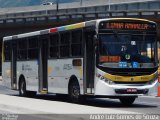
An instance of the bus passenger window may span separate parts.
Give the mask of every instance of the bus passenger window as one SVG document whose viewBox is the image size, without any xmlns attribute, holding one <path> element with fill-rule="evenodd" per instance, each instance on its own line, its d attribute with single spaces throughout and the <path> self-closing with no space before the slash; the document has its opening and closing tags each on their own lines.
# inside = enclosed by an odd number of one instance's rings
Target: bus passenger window
<svg viewBox="0 0 160 120">
<path fill-rule="evenodd" d="M 28 59 L 38 59 L 38 37 L 31 37 L 33 38 L 29 38 L 28 41 Z"/>
<path fill-rule="evenodd" d="M 4 60 L 8 61 L 11 60 L 11 45 L 10 41 L 6 41 L 5 43 L 4 41 Z"/>
<path fill-rule="evenodd" d="M 55 35 L 51 35 L 50 38 L 50 51 L 49 49 L 50 53 L 49 55 L 51 58 L 55 58 L 59 56 L 59 49 L 58 51 L 59 44 L 59 35 L 57 34 L 53 34 Z"/>
<path fill-rule="evenodd" d="M 64 32 L 66 33 L 61 33 L 61 37 L 60 46 L 60 57 L 69 57 L 69 48 L 70 36 L 70 32 Z"/>
<path fill-rule="evenodd" d="M 73 31 L 72 34 L 71 47 L 71 55 L 74 56 L 81 56 L 82 54 L 82 30 L 75 30 L 77 31 Z"/>
<path fill-rule="evenodd" d="M 18 60 L 23 60 L 27 59 L 27 40 L 25 39 L 19 39 L 18 42 L 18 50 L 17 54 Z"/>
</svg>

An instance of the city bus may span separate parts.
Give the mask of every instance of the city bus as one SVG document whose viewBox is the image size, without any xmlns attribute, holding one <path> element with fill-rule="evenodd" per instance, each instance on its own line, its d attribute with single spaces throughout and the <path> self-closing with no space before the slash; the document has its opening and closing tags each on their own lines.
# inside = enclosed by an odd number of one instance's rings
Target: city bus
<svg viewBox="0 0 160 120">
<path fill-rule="evenodd" d="M 99 19 L 63 26 L 32 32 L 10 36 L 5 37 L 3 38 L 2 57 L 2 78 L 4 85 L 14 90 L 18 90 L 20 96 L 30 95 L 31 93 L 44 94 L 53 94 L 62 95 L 64 94 L 68 96 L 72 102 L 79 102 L 88 97 L 119 99 L 122 104 L 127 105 L 132 105 L 138 96 L 157 96 L 158 78 L 157 34 L 156 36 L 157 26 L 155 22 L 144 19 L 132 18 L 108 18 L 106 19 Z"/>
</svg>

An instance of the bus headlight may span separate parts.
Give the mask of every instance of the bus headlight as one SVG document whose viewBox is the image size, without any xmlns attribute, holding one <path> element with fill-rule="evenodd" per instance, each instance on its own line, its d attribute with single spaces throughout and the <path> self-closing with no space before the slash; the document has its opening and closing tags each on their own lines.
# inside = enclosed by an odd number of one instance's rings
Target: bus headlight
<svg viewBox="0 0 160 120">
<path fill-rule="evenodd" d="M 156 80 L 158 80 L 156 76 L 155 78 L 147 82 L 146 84 L 149 85 L 153 84 Z"/>
<path fill-rule="evenodd" d="M 147 85 L 151 85 L 152 84 L 156 81 L 158 81 L 158 74 L 157 72 L 154 76 L 154 78 L 146 83 Z"/>
<path fill-rule="evenodd" d="M 97 77 L 101 80 L 111 85 L 115 83 L 111 80 L 110 80 L 99 74 L 97 74 Z"/>
</svg>

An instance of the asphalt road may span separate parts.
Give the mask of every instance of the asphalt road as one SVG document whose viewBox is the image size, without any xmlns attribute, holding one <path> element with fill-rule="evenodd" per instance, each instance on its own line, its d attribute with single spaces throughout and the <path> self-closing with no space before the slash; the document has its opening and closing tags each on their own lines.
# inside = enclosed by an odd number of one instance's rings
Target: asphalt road
<svg viewBox="0 0 160 120">
<path fill-rule="evenodd" d="M 91 98 L 86 101 L 85 105 L 88 106 L 98 107 L 105 108 L 111 108 L 121 110 L 129 111 L 133 112 L 146 113 L 160 114 L 160 97 L 138 97 L 132 106 L 128 107 L 122 105 L 119 101 L 120 100 L 114 99 L 101 98 L 95 99 Z M 41 99 L 49 101 L 59 101 L 69 103 L 69 101 L 64 97 L 58 97 L 55 95 L 38 95 L 34 97 L 30 97 L 33 99 Z M 0 85 L 0 94 L 12 95 L 13 96 L 18 96 L 18 91 L 14 91 L 6 88 L 6 87 Z"/>
<path fill-rule="evenodd" d="M 102 109 L 110 109 L 114 111 L 114 110 L 125 111 L 142 114 L 160 114 L 160 97 L 138 97 L 135 102 L 132 106 L 128 107 L 122 105 L 119 101 L 120 100 L 103 98 L 99 99 L 87 99 L 86 103 L 84 104 L 82 105 L 89 108 L 91 112 L 92 110 L 93 109 L 97 110 Z M 22 120 L 33 120 L 31 119 L 38 120 L 44 119 L 49 120 L 64 120 L 62 119 L 69 120 L 80 119 L 82 120 L 90 117 L 87 115 L 82 117 L 81 115 L 63 115 L 57 114 L 53 115 L 53 114 L 48 115 L 32 114 L 28 114 L 23 115 L 19 115 L 19 119 Z M 30 99 L 35 100 L 44 100 L 50 102 L 54 102 L 69 103 L 69 101 L 64 97 L 58 97 L 55 95 L 38 95 L 34 97 L 30 97 Z M 0 85 L 0 94 L 3 94 L 11 96 L 15 96 L 19 98 L 18 95 L 18 91 L 14 91 L 10 90 L 5 87 Z M 2 110 L 4 109 L 0 109 L 0 113 L 2 114 L 5 113 L 9 113 Z M 78 104 L 71 104 L 71 106 L 74 106 Z M 80 104 L 79 103 L 78 106 L 83 106 Z"/>
</svg>

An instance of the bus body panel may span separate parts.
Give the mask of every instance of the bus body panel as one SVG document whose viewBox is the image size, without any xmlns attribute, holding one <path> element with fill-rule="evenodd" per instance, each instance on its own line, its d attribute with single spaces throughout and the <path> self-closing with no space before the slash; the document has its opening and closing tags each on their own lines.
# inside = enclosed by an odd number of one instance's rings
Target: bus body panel
<svg viewBox="0 0 160 120">
<path fill-rule="evenodd" d="M 95 88 L 95 93 L 94 95 L 110 96 L 133 96 L 137 95 L 136 96 L 140 95 L 153 96 L 157 96 L 158 88 L 157 90 L 158 86 L 158 82 L 157 80 L 151 85 L 138 86 L 137 84 L 137 86 L 132 84 L 124 85 L 126 84 L 122 85 L 117 84 L 115 85 L 109 85 L 103 81 L 102 81 L 97 78 L 97 82 Z M 143 90 L 147 89 L 148 91 L 148 93 L 146 94 L 128 94 L 130 93 L 126 94 L 118 94 L 114 91 L 116 90 L 120 90 L 124 89 L 125 90 L 129 88 L 129 89 L 134 88 L 132 89 L 136 88 L 138 90 Z"/>
<path fill-rule="evenodd" d="M 158 88 L 157 90 L 158 86 L 158 78 L 156 78 L 152 84 L 144 84 L 138 83 L 140 84 L 135 83 L 137 84 L 132 83 L 128 84 L 130 83 L 124 84 L 126 83 L 120 84 L 109 84 L 106 82 L 102 80 L 96 76 L 95 79 L 95 91 L 94 95 L 110 96 L 128 96 L 126 95 L 133 96 L 143 95 L 150 96 L 157 96 Z M 149 91 L 145 94 L 135 94 L 133 93 L 129 94 L 131 93 L 125 94 L 118 94 L 114 91 L 118 90 L 122 90 L 133 89 L 131 88 L 138 90 L 136 91 L 141 90 L 147 90 Z M 105 72 L 102 71 L 97 68 L 96 71 L 97 74 L 101 74 L 102 76 L 105 75 Z M 156 76 L 156 73 L 155 74 Z"/>
<path fill-rule="evenodd" d="M 38 91 L 39 82 L 38 77 L 38 60 L 36 61 L 17 61 L 17 81 L 19 82 L 21 75 L 24 76 L 26 84 L 26 89 L 29 91 Z"/>
<path fill-rule="evenodd" d="M 9 62 L 3 62 L 2 67 L 2 71 L 3 69 L 2 75 L 3 83 L 6 87 L 11 89 L 11 63 Z"/>
<path fill-rule="evenodd" d="M 74 57 L 73 59 L 63 59 L 48 60 L 48 92 L 51 93 L 55 93 L 68 94 L 68 89 L 69 81 L 71 76 L 76 76 L 77 79 L 79 83 L 81 90 L 81 94 L 83 94 L 83 59 L 81 58 L 75 58 L 75 59 L 79 59 L 81 59 L 82 63 L 82 65 L 80 66 L 74 66 L 72 65 L 72 61 L 74 60 Z"/>
</svg>

